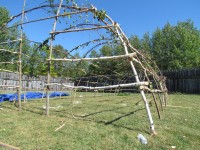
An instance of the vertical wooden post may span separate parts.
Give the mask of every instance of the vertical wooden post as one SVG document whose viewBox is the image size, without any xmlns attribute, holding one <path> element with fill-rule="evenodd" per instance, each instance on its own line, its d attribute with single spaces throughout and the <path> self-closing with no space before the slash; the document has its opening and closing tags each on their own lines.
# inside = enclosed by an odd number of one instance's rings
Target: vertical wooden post
<svg viewBox="0 0 200 150">
<path fill-rule="evenodd" d="M 54 32 L 56 28 L 56 25 L 58 17 L 55 17 L 54 23 L 53 25 L 53 29 L 51 33 L 49 34 L 51 34 L 50 45 L 50 49 L 48 63 L 48 68 L 47 77 L 47 81 L 46 96 L 47 94 L 46 99 L 46 115 L 49 116 L 49 94 L 50 88 L 49 86 L 51 78 L 51 62 L 53 47 L 53 43 L 55 36 Z M 60 0 L 60 4 L 58 9 L 57 12 L 56 16 L 58 16 L 60 11 L 61 5 L 62 7 L 63 0 Z"/>
<path fill-rule="evenodd" d="M 20 38 L 20 47 L 18 56 L 18 60 L 19 74 L 19 80 L 18 95 L 18 110 L 21 111 L 21 97 L 22 81 L 22 56 L 21 58 L 22 54 L 22 50 L 23 42 L 22 44 L 23 40 L 23 27 L 22 23 L 23 25 L 24 15 L 24 10 L 26 2 L 26 0 L 24 0 L 24 3 L 22 9 L 21 25 Z"/>
<path fill-rule="evenodd" d="M 145 94 L 143 89 L 140 89 L 140 93 L 142 97 L 146 110 L 149 120 L 150 124 L 150 130 L 152 135 L 156 135 L 156 130 L 155 132 L 154 124 L 150 110 Z M 117 33 L 119 37 L 119 38 L 123 44 L 124 49 L 125 53 L 125 54 L 129 54 L 127 46 L 123 38 L 119 32 L 120 27 L 119 26 L 118 24 L 115 25 Z M 129 62 L 130 64 L 134 75 L 137 83 L 140 82 L 136 69 L 131 59 Z"/>
</svg>

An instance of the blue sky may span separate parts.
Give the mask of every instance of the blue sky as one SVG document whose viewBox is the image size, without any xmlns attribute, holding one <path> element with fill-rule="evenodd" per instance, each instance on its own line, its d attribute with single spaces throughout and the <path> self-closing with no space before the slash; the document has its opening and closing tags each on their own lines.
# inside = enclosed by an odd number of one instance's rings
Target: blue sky
<svg viewBox="0 0 200 150">
<path fill-rule="evenodd" d="M 186 21 L 187 19 L 191 19 L 196 27 L 200 30 L 200 10 L 199 8 L 200 4 L 200 0 L 122 0 L 86 0 L 91 3 L 99 9 L 104 9 L 107 13 L 112 19 L 120 24 L 122 29 L 129 38 L 132 34 L 141 37 L 147 32 L 152 33 L 157 27 L 161 28 L 168 22 L 174 26 L 178 21 Z M 34 39 L 36 41 L 40 41 L 45 38 L 46 35 L 42 34 L 41 30 L 45 30 L 47 33 L 51 30 L 53 22 L 51 21 L 34 29 L 34 24 L 30 29 L 25 29 L 26 33 L 30 39 Z M 10 14 L 16 14 L 20 12 L 22 8 L 23 0 L 0 0 L 0 6 L 6 7 L 10 12 Z M 26 9 L 35 6 L 44 0 L 27 0 L 27 5 Z M 27 16 L 27 19 L 30 20 L 35 17 L 36 18 L 42 14 L 32 14 L 31 16 Z M 77 42 L 81 40 L 76 38 Z M 69 46 L 70 48 L 70 43 Z"/>
</svg>

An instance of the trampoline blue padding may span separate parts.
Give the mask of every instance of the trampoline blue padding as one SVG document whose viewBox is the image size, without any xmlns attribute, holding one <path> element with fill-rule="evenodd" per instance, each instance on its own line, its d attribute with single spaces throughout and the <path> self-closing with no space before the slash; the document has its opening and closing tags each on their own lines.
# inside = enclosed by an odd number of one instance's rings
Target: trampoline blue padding
<svg viewBox="0 0 200 150">
<path fill-rule="evenodd" d="M 36 99 L 44 98 L 48 96 L 47 95 L 41 92 L 27 92 L 23 94 L 21 94 L 21 100 L 22 100 L 26 97 L 27 100 Z M 16 93 L 14 94 L 0 94 L 0 102 L 7 101 L 11 101 L 18 100 L 18 94 Z M 53 92 L 49 94 L 49 97 L 58 97 L 63 96 L 61 97 L 65 96 L 69 96 L 69 94 L 64 92 Z"/>
</svg>

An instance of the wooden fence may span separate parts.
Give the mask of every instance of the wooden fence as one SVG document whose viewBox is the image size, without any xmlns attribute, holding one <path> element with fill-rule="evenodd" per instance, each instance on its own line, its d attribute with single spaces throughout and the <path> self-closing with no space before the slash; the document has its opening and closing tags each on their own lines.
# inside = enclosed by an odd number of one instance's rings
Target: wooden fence
<svg viewBox="0 0 200 150">
<path fill-rule="evenodd" d="M 26 76 L 28 75 L 23 75 L 22 78 L 22 89 L 25 90 L 35 90 L 39 91 L 44 90 L 45 85 L 47 78 L 46 76 L 32 77 Z M 16 90 L 15 88 L 7 87 L 9 85 L 18 86 L 18 74 L 14 73 L 0 72 L 0 85 L 6 85 L 0 87 L 0 90 Z M 57 83 L 61 84 L 61 83 L 69 85 L 74 85 L 74 83 L 69 80 L 71 79 L 67 78 L 51 78 L 51 83 Z M 50 90 L 55 91 L 60 91 L 62 90 L 61 86 L 57 85 L 52 85 L 51 87 L 50 85 Z"/>
<path fill-rule="evenodd" d="M 200 94 L 200 68 L 198 69 L 193 69 L 177 70 L 163 71 L 163 75 L 167 78 L 166 84 L 169 91 L 170 92 L 177 92 L 195 94 Z M 22 75 L 22 89 L 31 90 L 43 90 L 45 86 L 46 81 L 46 77 L 44 76 L 34 77 L 30 77 L 26 75 Z M 110 79 L 105 82 L 99 81 L 98 82 L 99 78 L 87 78 L 82 80 L 79 84 L 78 81 L 75 81 L 75 85 L 80 84 L 78 85 L 87 86 L 96 86 L 98 85 L 93 85 L 95 81 L 99 86 L 103 85 L 107 82 L 108 85 L 118 84 L 119 82 L 117 79 L 113 78 Z M 0 72 L 0 85 L 12 85 L 17 86 L 18 84 L 18 75 L 14 73 Z M 52 78 L 50 83 L 57 83 L 61 84 L 61 83 L 70 85 L 74 85 L 74 82 L 71 82 L 69 78 Z M 120 83 L 129 83 L 134 82 L 134 77 L 127 77 L 124 81 L 122 80 L 121 79 Z M 53 85 L 49 88 L 53 91 L 58 91 L 62 90 L 60 85 Z M 0 90 L 17 90 L 12 88 L 6 87 L 0 87 Z M 91 82 L 86 82 L 89 81 Z"/>
<path fill-rule="evenodd" d="M 200 93 L 200 68 L 198 69 L 189 69 L 179 70 L 167 71 L 163 71 L 163 75 L 167 78 L 166 84 L 169 91 L 170 92 L 179 92 L 183 93 L 198 94 Z"/>
<path fill-rule="evenodd" d="M 169 92 L 178 92 L 192 94 L 200 94 L 200 68 L 198 69 L 192 69 L 176 70 L 164 71 L 162 72 L 165 77 L 167 78 L 166 83 L 167 88 Z M 131 83 L 136 82 L 134 76 L 131 76 L 125 77 L 122 79 L 118 79 L 115 77 L 109 76 L 108 79 L 99 80 L 99 77 L 94 77 L 80 78 L 79 80 L 75 81 L 75 85 L 88 86 L 100 86 L 106 83 L 106 84 L 111 85 L 122 83 Z M 120 89 L 124 92 L 134 92 L 136 91 L 132 88 L 122 88 Z"/>
</svg>

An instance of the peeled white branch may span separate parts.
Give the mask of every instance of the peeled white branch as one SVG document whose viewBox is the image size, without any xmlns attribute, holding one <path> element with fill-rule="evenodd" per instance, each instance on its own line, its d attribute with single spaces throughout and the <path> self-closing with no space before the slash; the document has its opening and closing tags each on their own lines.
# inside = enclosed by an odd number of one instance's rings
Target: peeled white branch
<svg viewBox="0 0 200 150">
<path fill-rule="evenodd" d="M 14 40 L 5 42 L 1 42 L 0 45 L 5 44 L 16 42 L 20 41 L 20 39 L 16 39 L 18 40 Z"/>
<path fill-rule="evenodd" d="M 0 49 L 0 51 L 9 52 L 9 53 L 18 54 L 18 52 L 14 52 L 6 49 Z"/>
<path fill-rule="evenodd" d="M 40 19 L 33 20 L 26 22 L 25 22 L 21 24 L 22 23 L 15 25 L 18 26 L 31 23 L 42 21 L 52 19 L 56 17 L 64 17 L 70 15 L 80 14 L 86 12 L 90 11 L 88 10 L 81 10 L 83 11 L 73 12 L 69 12 L 62 14 L 52 16 L 44 18 L 40 18 Z"/>
<path fill-rule="evenodd" d="M 145 90 L 150 92 L 153 93 L 162 93 L 163 91 L 156 89 L 151 89 L 145 86 L 140 86 L 141 91 L 142 90 Z"/>
<path fill-rule="evenodd" d="M 94 87 L 79 86 L 71 86 L 62 84 L 65 86 L 70 88 L 79 89 L 86 89 L 91 90 L 106 89 L 118 88 L 123 87 L 137 87 L 143 85 L 147 85 L 150 83 L 146 82 L 137 82 L 139 83 L 134 83 L 124 84 L 112 85 L 108 86 Z"/>
<path fill-rule="evenodd" d="M 96 61 L 100 60 L 115 59 L 130 58 L 134 57 L 136 54 L 137 53 L 132 53 L 128 54 L 115 56 L 100 57 L 96 58 L 84 58 L 70 59 L 48 59 L 49 62 L 50 60 L 53 61 L 67 61 L 71 62 L 84 61 Z"/>
<path fill-rule="evenodd" d="M 17 62 L 15 62 L 0 62 L 0 64 L 13 64 Z"/>
<path fill-rule="evenodd" d="M 8 87 L 19 88 L 19 86 L 11 85 L 0 85 L 0 87 Z"/>
<path fill-rule="evenodd" d="M 85 28 L 73 29 L 69 30 L 57 31 L 53 31 L 49 33 L 51 34 L 58 34 L 62 33 L 75 32 L 84 31 L 93 30 L 102 29 L 106 29 L 112 27 L 113 27 L 113 25 L 110 25 L 106 26 L 101 26 L 90 28 Z"/>
<path fill-rule="evenodd" d="M 0 69 L 0 71 L 13 73 L 19 74 L 19 72 L 14 72 L 10 70 L 2 69 Z"/>
</svg>

